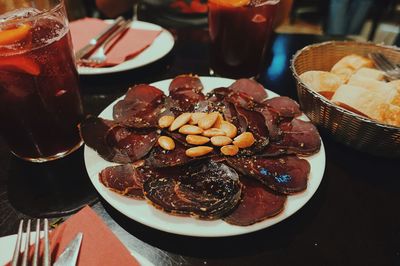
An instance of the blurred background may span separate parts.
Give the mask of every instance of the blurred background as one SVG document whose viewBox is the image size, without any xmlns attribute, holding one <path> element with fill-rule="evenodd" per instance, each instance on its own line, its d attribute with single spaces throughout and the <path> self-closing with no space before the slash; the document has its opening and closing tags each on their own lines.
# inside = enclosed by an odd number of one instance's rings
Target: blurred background
<svg viewBox="0 0 400 266">
<path fill-rule="evenodd" d="M 280 8 L 275 30 L 280 33 L 289 33 L 327 35 L 344 35 L 356 40 L 369 41 L 391 45 L 396 44 L 400 47 L 400 0 L 281 0 Z M 142 0 L 137 8 L 123 14 L 127 17 L 137 12 L 140 20 L 151 21 L 166 27 L 176 24 L 192 27 L 206 27 L 207 20 L 205 8 L 207 0 Z M 65 0 L 70 20 L 74 20 L 87 16 L 103 18 L 107 18 L 106 12 L 100 11 L 96 5 L 96 0 Z M 175 16 L 165 16 L 166 5 L 173 2 L 174 7 L 188 8 L 189 12 L 185 12 L 184 17 L 180 19 Z M 11 10 L 12 1 L 0 0 L 0 10 Z M 196 3 L 199 8 L 190 14 L 190 5 Z M 22 2 L 30 0 L 18 0 Z"/>
</svg>

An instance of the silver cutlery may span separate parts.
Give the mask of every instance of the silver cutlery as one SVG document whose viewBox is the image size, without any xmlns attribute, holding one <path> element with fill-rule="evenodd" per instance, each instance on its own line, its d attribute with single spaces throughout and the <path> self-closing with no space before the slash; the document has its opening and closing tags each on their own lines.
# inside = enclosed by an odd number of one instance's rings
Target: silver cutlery
<svg viewBox="0 0 400 266">
<path fill-rule="evenodd" d="M 107 59 L 106 53 L 106 49 L 109 43 L 117 38 L 118 38 L 129 28 L 132 21 L 130 20 L 126 20 L 128 21 L 123 22 L 118 29 L 111 34 L 92 54 L 89 58 L 79 60 L 79 64 L 86 66 L 98 66 L 103 64 Z"/>
<path fill-rule="evenodd" d="M 25 233 L 23 232 L 24 222 L 23 220 L 20 221 L 19 226 L 16 243 L 14 249 L 11 265 L 16 266 L 20 265 L 23 266 L 30 265 L 37 266 L 40 260 L 39 256 L 39 252 L 41 227 L 41 222 L 38 218 L 36 222 L 34 253 L 30 262 L 28 257 L 30 244 L 31 230 L 31 221 L 30 219 L 27 221 Z M 76 265 L 77 260 L 81 244 L 83 235 L 82 233 L 78 233 L 72 241 L 68 244 L 66 248 L 55 262 L 53 265 L 60 266 L 71 266 Z M 44 266 L 48 266 L 52 265 L 51 263 L 50 246 L 49 239 L 48 220 L 44 218 L 43 231 L 44 239 L 43 243 L 44 245 L 43 249 L 42 264 Z M 24 247 L 23 254 L 21 259 L 21 245 L 24 241 Z"/>
<path fill-rule="evenodd" d="M 67 247 L 59 257 L 53 265 L 54 266 L 75 266 L 78 257 L 81 244 L 83 236 L 83 235 L 80 231 L 75 237 L 68 245 Z"/>
<path fill-rule="evenodd" d="M 100 45 L 114 32 L 118 29 L 119 29 L 120 25 L 123 23 L 124 19 L 123 17 L 118 17 L 116 20 L 99 34 L 95 37 L 90 40 L 89 43 L 75 53 L 75 59 L 78 60 L 84 58 L 92 53 L 94 49 L 95 49 Z"/>
<path fill-rule="evenodd" d="M 384 72 L 389 79 L 400 79 L 400 66 L 393 63 L 388 60 L 383 54 L 379 53 L 370 53 L 369 56 L 374 62 L 377 68 L 378 68 Z"/>
<path fill-rule="evenodd" d="M 30 242 L 31 230 L 30 232 L 31 224 L 31 220 L 29 219 L 26 226 L 26 231 L 24 234 L 23 231 L 24 221 L 22 220 L 20 221 L 19 226 L 16 245 L 15 246 L 12 260 L 11 265 L 15 266 L 19 265 L 24 266 L 28 265 L 28 257 Z M 50 266 L 51 263 L 50 258 L 49 244 L 48 233 L 48 220 L 44 218 L 44 252 L 42 261 L 44 266 Z M 40 219 L 37 219 L 36 226 L 36 230 L 35 245 L 33 257 L 32 261 L 30 262 L 33 266 L 37 266 L 39 261 L 40 225 Z M 20 264 L 18 264 L 20 258 L 21 248 L 21 244 L 24 238 L 25 241 L 24 250 L 22 257 L 22 260 Z"/>
</svg>

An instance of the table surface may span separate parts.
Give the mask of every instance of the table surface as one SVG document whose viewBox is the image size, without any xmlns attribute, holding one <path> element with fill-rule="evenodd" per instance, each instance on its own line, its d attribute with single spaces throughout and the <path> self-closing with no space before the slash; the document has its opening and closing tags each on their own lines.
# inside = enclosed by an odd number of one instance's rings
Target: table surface
<svg viewBox="0 0 400 266">
<path fill-rule="evenodd" d="M 59 217 L 66 218 L 86 204 L 90 204 L 128 248 L 141 255 L 156 265 L 369 265 L 400 265 L 400 213 L 398 205 L 400 201 L 400 169 L 398 160 L 379 158 L 358 152 L 334 141 L 322 133 L 326 151 L 326 169 L 321 185 L 311 200 L 293 216 L 267 229 L 240 236 L 221 238 L 197 238 L 180 236 L 158 231 L 126 218 L 100 198 L 92 186 L 85 169 L 82 148 L 66 158 L 46 164 L 34 164 L 21 161 L 10 154 L 4 142 L 0 140 L 0 236 L 16 233 L 18 219 L 29 217 Z M 118 97 L 124 94 L 129 86 L 138 83 L 148 83 L 174 77 L 179 74 L 190 73 L 208 75 L 209 68 L 207 31 L 202 29 L 181 29 L 174 32 L 176 44 L 172 52 L 163 59 L 148 66 L 127 72 L 93 77 L 81 77 L 81 89 L 86 113 L 96 115 Z M 274 37 L 267 67 L 260 77 L 260 82 L 274 92 L 297 99 L 295 85 L 289 67 L 291 56 L 299 49 L 311 43 L 331 40 L 328 36 L 278 34 Z"/>
</svg>

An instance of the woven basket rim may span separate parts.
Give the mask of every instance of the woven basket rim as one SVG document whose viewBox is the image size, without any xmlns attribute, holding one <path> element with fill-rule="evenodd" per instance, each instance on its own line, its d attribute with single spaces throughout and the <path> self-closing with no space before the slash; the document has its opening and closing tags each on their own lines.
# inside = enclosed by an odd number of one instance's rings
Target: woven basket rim
<svg viewBox="0 0 400 266">
<path fill-rule="evenodd" d="M 378 44 L 371 42 L 349 41 L 327 41 L 324 42 L 308 45 L 297 51 L 292 57 L 290 61 L 290 68 L 295 79 L 297 83 L 307 90 L 307 92 L 311 94 L 317 98 L 325 104 L 336 109 L 340 112 L 346 115 L 349 115 L 362 122 L 375 125 L 382 128 L 390 130 L 396 130 L 400 131 L 400 127 L 385 124 L 357 114 L 332 103 L 332 102 L 318 93 L 311 89 L 304 83 L 301 80 L 294 65 L 295 62 L 300 55 L 306 51 L 318 47 L 338 44 L 345 45 L 365 45 L 374 46 L 379 48 L 390 49 L 400 53 L 400 48 L 396 46 L 385 45 L 383 44 Z"/>
</svg>

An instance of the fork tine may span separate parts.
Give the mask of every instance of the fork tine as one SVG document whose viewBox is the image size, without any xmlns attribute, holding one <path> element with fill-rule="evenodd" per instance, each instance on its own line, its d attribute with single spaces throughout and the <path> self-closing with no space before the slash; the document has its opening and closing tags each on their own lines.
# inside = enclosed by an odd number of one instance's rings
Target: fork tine
<svg viewBox="0 0 400 266">
<path fill-rule="evenodd" d="M 376 53 L 370 53 L 369 56 L 374 62 L 377 68 L 383 71 L 387 71 L 387 66 L 383 64 L 381 60 L 377 57 Z"/>
<path fill-rule="evenodd" d="M 25 237 L 25 246 L 23 255 L 22 262 L 21 266 L 26 266 L 28 261 L 28 257 L 30 242 L 30 234 L 31 220 L 29 219 L 27 223 Z"/>
<path fill-rule="evenodd" d="M 377 53 L 377 55 L 385 64 L 386 65 L 392 69 L 396 68 L 397 67 L 382 54 L 381 53 Z"/>
<path fill-rule="evenodd" d="M 44 219 L 44 251 L 43 262 L 43 266 L 50 266 L 51 262 L 49 248 L 49 241 L 48 234 L 49 236 L 48 227 L 48 219 Z"/>
<path fill-rule="evenodd" d="M 12 262 L 12 266 L 17 266 L 18 261 L 19 257 L 21 244 L 22 234 L 23 224 L 24 224 L 23 220 L 21 220 L 19 226 L 17 238 L 16 244 L 14 250 Z"/>
<path fill-rule="evenodd" d="M 33 266 L 37 266 L 38 265 L 39 249 L 40 230 L 40 219 L 37 219 L 36 226 L 35 246 L 34 251 L 34 252 L 32 264 Z"/>
</svg>

